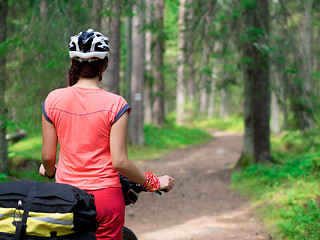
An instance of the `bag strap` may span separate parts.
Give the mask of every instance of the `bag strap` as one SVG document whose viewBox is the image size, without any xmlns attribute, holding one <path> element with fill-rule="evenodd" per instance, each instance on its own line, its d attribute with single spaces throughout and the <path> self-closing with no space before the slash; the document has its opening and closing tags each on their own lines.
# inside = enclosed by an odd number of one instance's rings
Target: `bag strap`
<svg viewBox="0 0 320 240">
<path fill-rule="evenodd" d="M 24 209 L 24 214 L 23 212 L 22 220 L 19 222 L 18 223 L 16 228 L 14 240 L 20 240 L 24 238 L 25 238 L 27 225 L 26 222 L 27 222 L 28 214 L 30 210 L 35 194 L 40 186 L 44 183 L 40 182 L 36 182 L 32 187 L 26 200 L 26 205 Z"/>
</svg>

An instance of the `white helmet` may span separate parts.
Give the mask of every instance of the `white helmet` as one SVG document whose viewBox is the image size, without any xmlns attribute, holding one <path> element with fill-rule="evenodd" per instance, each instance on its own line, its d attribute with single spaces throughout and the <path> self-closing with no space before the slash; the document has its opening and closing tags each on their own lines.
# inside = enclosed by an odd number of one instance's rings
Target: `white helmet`
<svg viewBox="0 0 320 240">
<path fill-rule="evenodd" d="M 81 32 L 77 35 L 71 37 L 71 40 L 69 44 L 69 54 L 70 58 L 74 58 L 81 62 L 84 61 L 91 61 L 99 59 L 103 59 L 109 54 L 110 50 L 109 43 L 109 39 L 105 36 L 104 36 L 99 32 L 95 31 L 89 28 L 86 32 Z"/>
</svg>

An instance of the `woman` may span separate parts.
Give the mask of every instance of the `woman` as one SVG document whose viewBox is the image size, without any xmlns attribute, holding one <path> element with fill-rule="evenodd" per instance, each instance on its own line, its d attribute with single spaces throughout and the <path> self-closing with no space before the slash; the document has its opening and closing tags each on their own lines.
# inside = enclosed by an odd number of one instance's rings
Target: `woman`
<svg viewBox="0 0 320 240">
<path fill-rule="evenodd" d="M 98 214 L 97 218 L 100 225 L 96 235 L 97 239 L 113 239 L 118 240 L 122 239 L 122 232 L 124 220 L 124 209 L 125 205 L 119 180 L 119 172 L 131 180 L 142 185 L 147 191 L 163 190 L 170 191 L 174 184 L 174 179 L 167 175 L 158 178 L 150 172 L 144 172 L 128 159 L 127 152 L 127 132 L 128 116 L 131 109 L 123 98 L 99 88 L 99 83 L 102 78 L 102 73 L 106 70 L 108 63 L 107 56 L 110 50 L 108 38 L 96 31 L 90 29 L 72 37 L 69 46 L 69 54 L 72 60 L 69 72 L 69 87 L 55 90 L 50 93 L 43 104 L 42 127 L 43 144 L 41 157 L 42 161 L 39 171 L 40 175 L 56 178 L 56 182 L 69 184 L 85 190 L 89 193 L 94 194 Z M 59 154 L 59 162 L 56 167 L 57 141 L 60 147 Z"/>
</svg>

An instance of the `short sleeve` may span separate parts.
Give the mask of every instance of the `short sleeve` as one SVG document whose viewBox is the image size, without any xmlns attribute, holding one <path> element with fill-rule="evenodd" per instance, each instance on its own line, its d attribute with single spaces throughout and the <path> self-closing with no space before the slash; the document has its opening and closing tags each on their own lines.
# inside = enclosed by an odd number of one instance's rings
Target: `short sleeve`
<svg viewBox="0 0 320 240">
<path fill-rule="evenodd" d="M 123 114 L 127 111 L 128 111 L 129 115 L 131 111 L 131 107 L 128 104 L 124 98 L 120 97 L 115 107 L 116 107 L 115 111 L 116 113 L 115 117 L 111 124 L 112 125 L 119 119 L 120 119 Z"/>
<path fill-rule="evenodd" d="M 51 103 L 51 95 L 50 93 L 42 104 L 42 112 L 45 118 L 49 123 L 53 124 L 52 117 L 50 115 L 48 110 Z"/>
</svg>

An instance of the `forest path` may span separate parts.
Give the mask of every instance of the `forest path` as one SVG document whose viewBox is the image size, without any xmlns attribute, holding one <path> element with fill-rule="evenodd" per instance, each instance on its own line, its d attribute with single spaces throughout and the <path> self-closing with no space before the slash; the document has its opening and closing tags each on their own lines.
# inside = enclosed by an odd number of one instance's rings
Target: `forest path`
<svg viewBox="0 0 320 240">
<path fill-rule="evenodd" d="M 159 175 L 168 174 L 175 178 L 175 186 L 170 193 L 159 196 L 155 194 L 142 193 L 137 203 L 126 207 L 126 220 L 125 225 L 135 232 L 139 240 L 226 240 L 233 239 L 242 240 L 249 239 L 253 240 L 272 239 L 254 212 L 247 199 L 230 190 L 231 176 L 232 171 L 231 167 L 239 158 L 243 142 L 243 134 L 227 132 L 211 131 L 214 138 L 205 144 L 187 147 L 167 154 L 160 159 L 137 162 L 143 169 L 150 170 Z"/>
</svg>

